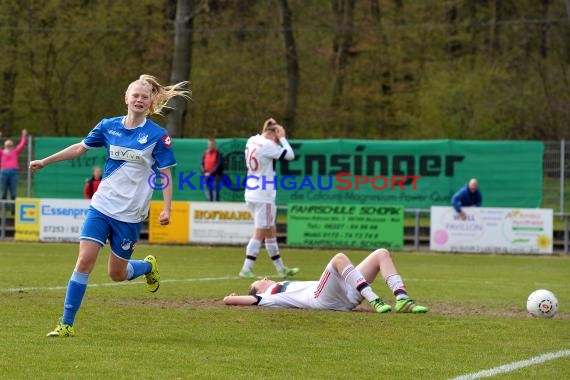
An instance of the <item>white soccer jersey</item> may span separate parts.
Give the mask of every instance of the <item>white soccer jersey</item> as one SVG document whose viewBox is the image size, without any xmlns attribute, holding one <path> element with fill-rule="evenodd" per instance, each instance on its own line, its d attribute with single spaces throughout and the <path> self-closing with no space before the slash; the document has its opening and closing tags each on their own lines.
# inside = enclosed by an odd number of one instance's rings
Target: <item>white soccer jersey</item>
<svg viewBox="0 0 570 380">
<path fill-rule="evenodd" d="M 317 281 L 286 281 L 273 284 L 263 294 L 258 294 L 261 298 L 258 304 L 260 306 L 283 308 L 293 308 L 316 309 L 320 308 L 313 295 L 318 283 Z"/>
<path fill-rule="evenodd" d="M 267 307 L 284 308 L 323 309 L 345 311 L 351 310 L 359 304 L 363 298 L 359 292 L 351 287 L 343 280 L 329 262 L 319 281 L 290 281 L 280 282 L 272 285 L 263 293 L 258 295 L 260 298 L 258 305 Z"/>
<path fill-rule="evenodd" d="M 249 138 L 246 145 L 245 152 L 245 156 L 248 173 L 247 185 L 245 191 L 245 200 L 251 202 L 255 202 L 274 203 L 276 196 L 277 184 L 272 183 L 275 179 L 275 160 L 282 159 L 292 160 L 294 156 L 293 150 L 285 138 L 280 139 L 281 146 L 273 141 L 258 134 Z"/>
<path fill-rule="evenodd" d="M 136 128 L 128 129 L 124 127 L 124 116 L 108 119 L 103 119 L 89 134 L 81 143 L 88 149 L 103 147 L 107 148 L 107 157 L 102 181 L 91 201 L 91 206 L 102 213 L 117 220 L 130 223 L 136 223 L 144 221 L 147 217 L 153 190 L 149 178 L 155 170 L 175 166 L 176 162 L 171 148 L 172 142 L 165 129 L 148 119 Z"/>
</svg>

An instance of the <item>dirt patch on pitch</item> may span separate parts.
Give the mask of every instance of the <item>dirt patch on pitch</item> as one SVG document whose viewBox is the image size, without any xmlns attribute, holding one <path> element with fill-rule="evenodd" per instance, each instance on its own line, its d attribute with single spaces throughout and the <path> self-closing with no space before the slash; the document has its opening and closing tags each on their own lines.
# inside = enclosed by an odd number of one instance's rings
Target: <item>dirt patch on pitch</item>
<svg viewBox="0 0 570 380">
<path fill-rule="evenodd" d="M 426 305 L 429 309 L 429 315 L 448 315 L 452 316 L 454 315 L 461 316 L 465 315 L 503 317 L 530 317 L 526 310 L 520 309 L 495 310 L 484 307 L 479 307 L 459 306 L 455 304 L 435 303 L 431 303 Z M 356 311 L 369 312 L 373 312 L 373 309 L 367 304 L 363 303 L 354 309 Z M 557 319 L 561 319 L 566 320 L 570 319 L 570 313 L 559 313 L 554 317 Z"/>
<path fill-rule="evenodd" d="M 158 299 L 148 300 L 126 299 L 109 299 L 105 302 L 111 302 L 115 305 L 129 307 L 137 306 L 154 307 L 164 309 L 207 309 L 211 310 L 229 308 L 229 306 L 224 305 L 221 299 L 217 300 L 209 299 L 192 299 Z M 477 316 L 508 317 L 530 317 L 526 310 L 518 309 L 495 310 L 484 307 L 479 307 L 459 306 L 455 304 L 435 303 L 431 303 L 426 305 L 429 309 L 429 315 L 437 315 L 460 316 L 468 315 Z M 353 310 L 356 312 L 375 312 L 367 303 L 362 303 Z M 554 319 L 570 320 L 570 313 L 561 313 L 559 312 Z"/>
<path fill-rule="evenodd" d="M 126 299 L 119 300 L 108 300 L 118 306 L 124 306 L 129 307 L 136 306 L 155 307 L 165 309 L 179 309 L 188 308 L 211 309 L 220 309 L 226 307 L 221 300 L 203 299 L 158 299 L 148 300 Z"/>
</svg>

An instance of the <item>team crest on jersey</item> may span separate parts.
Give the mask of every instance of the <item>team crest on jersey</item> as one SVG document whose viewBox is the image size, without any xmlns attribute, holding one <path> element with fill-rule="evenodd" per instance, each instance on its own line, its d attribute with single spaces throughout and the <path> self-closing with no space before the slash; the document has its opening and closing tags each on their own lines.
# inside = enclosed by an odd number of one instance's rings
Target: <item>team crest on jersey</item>
<svg viewBox="0 0 570 380">
<path fill-rule="evenodd" d="M 162 135 L 162 140 L 165 146 L 165 147 L 170 148 L 172 144 L 172 141 L 169 135 L 164 135 L 163 137 Z"/>
<path fill-rule="evenodd" d="M 121 244 L 121 248 L 124 250 L 130 250 L 132 245 L 134 248 L 134 244 L 131 240 L 124 238 Z"/>
<path fill-rule="evenodd" d="M 148 140 L 148 134 L 144 133 L 140 132 L 142 133 L 139 133 L 137 141 L 141 144 L 146 144 Z"/>
</svg>

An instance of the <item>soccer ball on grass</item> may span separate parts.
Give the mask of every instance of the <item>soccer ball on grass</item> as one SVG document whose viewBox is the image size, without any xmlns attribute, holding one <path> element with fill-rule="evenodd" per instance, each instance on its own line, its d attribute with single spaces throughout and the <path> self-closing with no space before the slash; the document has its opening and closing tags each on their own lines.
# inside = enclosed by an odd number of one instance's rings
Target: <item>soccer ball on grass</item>
<svg viewBox="0 0 570 380">
<path fill-rule="evenodd" d="M 544 289 L 540 289 L 535 291 L 530 294 L 527 300 L 527 310 L 533 317 L 546 318 L 552 318 L 556 314 L 558 307 L 558 301 L 555 295 L 551 291 Z"/>
</svg>

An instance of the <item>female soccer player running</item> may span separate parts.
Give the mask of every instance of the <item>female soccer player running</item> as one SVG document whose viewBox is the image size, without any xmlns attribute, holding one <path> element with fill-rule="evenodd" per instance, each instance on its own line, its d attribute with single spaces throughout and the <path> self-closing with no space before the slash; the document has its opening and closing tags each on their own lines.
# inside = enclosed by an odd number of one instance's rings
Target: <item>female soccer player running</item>
<svg viewBox="0 0 570 380">
<path fill-rule="evenodd" d="M 67 287 L 62 318 L 54 330 L 48 333 L 48 337 L 69 337 L 75 334 L 73 324 L 86 290 L 89 275 L 94 267 L 99 252 L 109 238 L 111 250 L 108 262 L 108 274 L 113 281 L 131 280 L 145 274 L 148 291 L 154 292 L 158 291 L 160 278 L 155 257 L 150 255 L 143 260 L 130 260 L 133 251 L 140 234 L 141 224 L 147 217 L 153 190 L 150 179 L 155 175 L 153 168 L 157 168 L 165 182 L 171 184 L 171 169 L 176 163 L 172 148 L 172 143 L 167 131 L 146 117 L 152 114 L 160 114 L 170 98 L 177 96 L 189 97 L 189 92 L 184 89 L 187 83 L 183 82 L 170 86 L 162 86 L 152 75 L 141 75 L 139 79 L 131 82 L 126 91 L 125 100 L 128 115 L 101 120 L 85 139 L 43 159 L 30 162 L 30 170 L 36 171 L 50 164 L 79 157 L 90 149 L 103 147 L 108 151 L 103 179 L 91 202 L 80 236 L 79 253 L 75 267 Z M 159 216 L 160 225 L 166 225 L 170 222 L 172 187 L 167 185 L 163 190 L 164 209 Z"/>
</svg>

